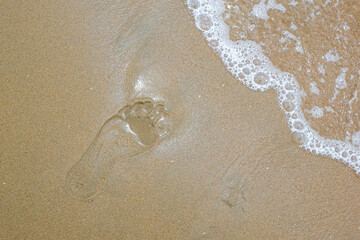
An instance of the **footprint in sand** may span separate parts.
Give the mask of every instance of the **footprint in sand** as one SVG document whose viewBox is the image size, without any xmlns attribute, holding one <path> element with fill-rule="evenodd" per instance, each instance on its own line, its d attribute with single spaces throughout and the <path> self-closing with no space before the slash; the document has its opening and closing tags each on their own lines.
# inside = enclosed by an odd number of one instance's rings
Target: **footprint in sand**
<svg viewBox="0 0 360 240">
<path fill-rule="evenodd" d="M 66 186 L 70 193 L 79 198 L 88 198 L 95 194 L 99 189 L 116 163 L 120 161 L 129 161 L 131 157 L 149 150 L 153 147 L 164 137 L 170 132 L 172 125 L 172 121 L 167 110 L 163 104 L 158 103 L 156 104 L 150 99 L 136 101 L 124 107 L 116 114 L 106 121 L 95 138 L 81 158 L 71 169 L 67 175 Z"/>
</svg>

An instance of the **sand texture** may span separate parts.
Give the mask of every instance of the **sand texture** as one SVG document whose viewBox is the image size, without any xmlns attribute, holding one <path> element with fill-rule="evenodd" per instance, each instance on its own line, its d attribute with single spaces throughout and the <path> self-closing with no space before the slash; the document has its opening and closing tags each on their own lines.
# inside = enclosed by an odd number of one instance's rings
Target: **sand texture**
<svg viewBox="0 0 360 240">
<path fill-rule="evenodd" d="M 183 1 L 78 1 L 19 1 L 4 1 L 0 5 L 0 109 L 0 239 L 216 239 L 360 239 L 360 181 L 354 171 L 341 162 L 325 157 L 315 156 L 296 146 L 288 129 L 285 117 L 278 105 L 275 92 L 271 90 L 264 93 L 253 92 L 234 79 L 209 47 L 196 27 Z M 315 50 L 318 42 L 309 38 L 308 42 Z M 344 137 L 340 128 L 336 136 Z"/>
</svg>

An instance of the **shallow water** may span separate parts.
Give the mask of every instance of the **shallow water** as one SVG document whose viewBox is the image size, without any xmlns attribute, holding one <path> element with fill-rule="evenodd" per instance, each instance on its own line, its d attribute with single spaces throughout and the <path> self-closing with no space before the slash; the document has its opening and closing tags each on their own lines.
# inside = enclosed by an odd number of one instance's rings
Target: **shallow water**
<svg viewBox="0 0 360 240">
<path fill-rule="evenodd" d="M 254 1 L 188 0 L 187 5 L 194 16 L 196 25 L 203 33 L 210 46 L 221 58 L 227 69 L 240 81 L 253 90 L 264 91 L 273 87 L 277 92 L 280 106 L 284 111 L 295 142 L 304 148 L 315 154 L 326 155 L 336 159 L 340 159 L 351 167 L 358 173 L 360 172 L 359 118 L 360 103 L 358 97 L 360 71 L 358 22 L 360 5 L 358 1 L 345 2 L 341 1 L 279 1 L 273 0 L 252 2 Z"/>
</svg>

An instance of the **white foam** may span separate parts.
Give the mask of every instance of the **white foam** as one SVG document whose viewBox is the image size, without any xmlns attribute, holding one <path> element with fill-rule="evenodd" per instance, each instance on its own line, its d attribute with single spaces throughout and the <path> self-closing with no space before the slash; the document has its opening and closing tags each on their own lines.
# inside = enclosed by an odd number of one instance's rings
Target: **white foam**
<svg viewBox="0 0 360 240">
<path fill-rule="evenodd" d="M 319 65 L 318 70 L 320 74 L 324 75 L 325 73 L 325 69 L 323 65 Z"/>
<path fill-rule="evenodd" d="M 295 50 L 300 53 L 303 54 L 304 52 L 301 44 L 298 38 L 293 34 L 286 30 L 285 30 L 281 33 L 285 36 L 279 39 L 280 43 L 284 43 L 289 39 L 295 40 L 296 44 Z"/>
<path fill-rule="evenodd" d="M 210 47 L 217 53 L 228 70 L 242 83 L 253 90 L 260 91 L 265 91 L 271 88 L 276 90 L 280 107 L 284 111 L 287 118 L 288 124 L 296 142 L 302 147 L 314 154 L 329 156 L 335 159 L 339 159 L 354 169 L 356 173 L 360 173 L 360 149 L 350 143 L 332 139 L 327 139 L 321 136 L 314 130 L 310 126 L 306 120 L 301 109 L 302 100 L 301 99 L 302 91 L 294 76 L 290 73 L 282 71 L 274 66 L 270 60 L 263 54 L 261 45 L 252 41 L 240 40 L 235 42 L 229 39 L 229 28 L 225 23 L 222 17 L 225 9 L 223 0 L 187 0 L 188 7 L 194 17 L 197 28 L 201 30 Z M 262 0 L 253 8 L 253 15 L 264 20 L 268 19 L 267 11 L 270 9 L 276 9 L 282 12 L 286 11 L 285 7 L 273 0 L 266 1 Z M 341 59 L 334 48 L 322 57 L 329 62 L 334 62 Z M 320 116 L 324 109 L 311 109 L 315 116 Z M 318 69 L 321 74 L 326 73 L 320 65 Z M 296 6 L 295 1 L 289 3 Z"/>
<path fill-rule="evenodd" d="M 337 88 L 341 90 L 341 89 L 345 89 L 347 87 L 346 78 L 345 80 L 346 76 L 346 72 L 348 71 L 348 68 L 343 68 L 342 67 L 341 72 L 338 76 L 335 81 L 336 85 Z"/>
<path fill-rule="evenodd" d="M 336 113 L 333 108 L 329 106 L 326 106 L 324 107 L 326 111 L 332 113 L 336 114 Z"/>
<path fill-rule="evenodd" d="M 296 31 L 297 30 L 297 26 L 292 22 L 290 26 L 291 29 Z"/>
<path fill-rule="evenodd" d="M 311 113 L 314 118 L 319 118 L 323 117 L 324 113 L 323 108 L 317 107 L 319 106 L 315 106 L 310 110 L 304 110 L 307 112 Z"/>
<path fill-rule="evenodd" d="M 348 103 L 350 106 L 353 102 L 357 102 L 359 100 L 357 94 L 358 96 L 358 90 L 355 90 L 353 96 L 349 101 Z"/>
<path fill-rule="evenodd" d="M 281 4 L 279 4 L 275 1 L 277 0 L 261 0 L 259 3 L 254 5 L 251 14 L 260 19 L 267 20 L 269 19 L 269 17 L 267 12 L 271 9 L 275 10 L 279 10 L 284 13 L 286 11 L 285 7 Z"/>
<path fill-rule="evenodd" d="M 358 147 L 360 147 L 360 131 L 359 131 L 355 133 L 354 133 L 351 139 L 352 139 L 352 144 Z"/>
<path fill-rule="evenodd" d="M 318 89 L 317 85 L 318 84 L 314 81 L 310 83 L 310 91 L 315 94 L 318 95 L 320 94 L 320 90 Z"/>
<path fill-rule="evenodd" d="M 293 0 L 289 3 L 289 5 L 294 7 L 299 3 L 297 1 Z"/>
<path fill-rule="evenodd" d="M 334 49 L 329 51 L 322 57 L 328 62 L 337 62 L 340 58 L 337 52 L 336 53 L 336 49 Z"/>
</svg>

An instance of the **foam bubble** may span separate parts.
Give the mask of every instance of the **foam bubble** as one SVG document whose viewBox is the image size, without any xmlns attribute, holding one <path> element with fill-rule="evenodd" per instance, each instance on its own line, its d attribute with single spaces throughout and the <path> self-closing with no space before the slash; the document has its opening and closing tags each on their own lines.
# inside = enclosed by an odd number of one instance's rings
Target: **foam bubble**
<svg viewBox="0 0 360 240">
<path fill-rule="evenodd" d="M 253 62 L 254 65 L 259 66 L 261 65 L 261 61 L 258 59 L 254 59 Z"/>
<path fill-rule="evenodd" d="M 245 67 L 245 68 L 242 69 L 243 73 L 247 74 L 245 75 L 250 75 L 251 72 L 250 69 Z"/>
<path fill-rule="evenodd" d="M 207 31 L 211 29 L 209 28 L 211 28 L 213 24 L 211 20 L 207 15 L 202 14 L 197 17 L 199 19 L 197 19 L 199 26 L 201 29 L 202 30 Z"/>
<path fill-rule="evenodd" d="M 255 74 L 254 77 L 254 82 L 260 85 L 264 85 L 268 83 L 269 79 L 269 76 L 266 74 L 262 72 L 259 72 Z"/>
<path fill-rule="evenodd" d="M 291 101 L 295 100 L 295 95 L 292 93 L 288 93 L 287 95 L 286 93 L 286 98 L 290 100 Z"/>
<path fill-rule="evenodd" d="M 284 101 L 282 105 L 285 111 L 290 112 L 292 112 L 295 108 L 295 106 L 293 102 L 289 101 Z"/>
<path fill-rule="evenodd" d="M 218 47 L 219 43 L 218 41 L 213 39 L 213 41 L 212 39 L 209 43 L 211 47 L 212 46 L 214 48 Z"/>
<path fill-rule="evenodd" d="M 297 121 L 295 122 L 294 123 L 294 128 L 298 130 L 303 130 L 304 128 L 304 123 L 303 125 L 302 121 Z"/>
<path fill-rule="evenodd" d="M 293 132 L 292 134 L 292 138 L 294 142 L 298 145 L 304 145 L 308 143 L 308 139 L 307 135 L 301 132 Z"/>
</svg>

